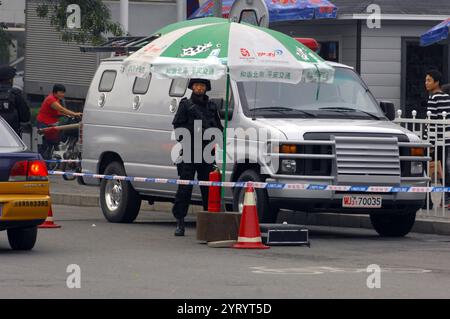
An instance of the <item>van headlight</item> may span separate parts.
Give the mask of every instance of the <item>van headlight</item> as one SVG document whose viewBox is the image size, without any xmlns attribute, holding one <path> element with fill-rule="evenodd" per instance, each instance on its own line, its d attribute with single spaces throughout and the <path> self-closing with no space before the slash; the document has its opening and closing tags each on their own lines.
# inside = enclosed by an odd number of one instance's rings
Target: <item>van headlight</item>
<svg viewBox="0 0 450 319">
<path fill-rule="evenodd" d="M 296 171 L 296 160 L 286 159 L 281 161 L 281 172 L 290 174 L 294 174 Z"/>
<path fill-rule="evenodd" d="M 421 162 L 411 162 L 411 175 L 422 175 L 423 173 L 423 163 Z"/>
</svg>

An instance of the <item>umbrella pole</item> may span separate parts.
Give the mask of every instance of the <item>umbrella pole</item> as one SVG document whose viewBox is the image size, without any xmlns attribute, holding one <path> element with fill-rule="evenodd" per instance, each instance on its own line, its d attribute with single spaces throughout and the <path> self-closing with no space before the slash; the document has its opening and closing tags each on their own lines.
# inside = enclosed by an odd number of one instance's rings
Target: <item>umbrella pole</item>
<svg viewBox="0 0 450 319">
<path fill-rule="evenodd" d="M 226 167 L 227 147 L 227 132 L 228 124 L 229 102 L 229 97 L 230 91 L 229 93 L 230 83 L 230 78 L 228 70 L 227 71 L 226 91 L 225 108 L 225 120 L 224 124 L 223 141 L 223 147 L 222 168 L 222 182 L 226 182 Z M 225 189 L 223 186 L 221 189 L 221 195 L 222 205 L 225 206 Z"/>
</svg>

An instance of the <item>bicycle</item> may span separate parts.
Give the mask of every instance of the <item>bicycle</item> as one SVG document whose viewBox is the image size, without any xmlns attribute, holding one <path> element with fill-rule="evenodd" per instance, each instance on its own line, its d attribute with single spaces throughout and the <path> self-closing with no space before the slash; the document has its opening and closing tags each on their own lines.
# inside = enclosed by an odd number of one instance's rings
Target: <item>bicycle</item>
<svg viewBox="0 0 450 319">
<path fill-rule="evenodd" d="M 81 119 L 65 116 L 62 121 L 63 125 L 52 126 L 38 130 L 38 134 L 43 135 L 43 143 L 39 147 L 39 152 L 47 163 L 48 170 L 56 170 L 76 172 L 81 172 L 81 148 L 79 142 L 79 131 Z M 63 179 L 70 181 L 75 180 L 76 176 L 71 176 L 63 175 Z"/>
</svg>

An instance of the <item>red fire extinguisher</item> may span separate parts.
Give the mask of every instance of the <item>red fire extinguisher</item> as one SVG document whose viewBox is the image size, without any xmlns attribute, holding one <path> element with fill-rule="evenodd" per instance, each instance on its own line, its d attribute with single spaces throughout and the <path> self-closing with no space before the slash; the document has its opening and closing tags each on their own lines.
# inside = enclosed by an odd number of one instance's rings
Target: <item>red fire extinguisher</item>
<svg viewBox="0 0 450 319">
<path fill-rule="evenodd" d="M 221 210 L 221 187 L 219 186 L 210 186 L 209 188 L 208 205 L 208 212 L 220 212 Z M 214 182 L 221 182 L 221 175 L 220 171 L 217 169 L 209 173 L 209 181 Z"/>
</svg>

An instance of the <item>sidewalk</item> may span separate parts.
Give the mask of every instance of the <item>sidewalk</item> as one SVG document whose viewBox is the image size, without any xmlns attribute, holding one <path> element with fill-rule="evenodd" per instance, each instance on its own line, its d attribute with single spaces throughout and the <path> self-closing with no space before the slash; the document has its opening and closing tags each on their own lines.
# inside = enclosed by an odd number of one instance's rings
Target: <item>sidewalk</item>
<svg viewBox="0 0 450 319">
<path fill-rule="evenodd" d="M 94 207 L 99 206 L 99 188 L 90 186 L 81 186 L 75 181 L 65 181 L 59 176 L 50 176 L 52 202 L 56 205 L 62 205 L 88 207 Z M 369 216 L 363 215 L 329 214 L 323 213 L 317 214 L 297 213 L 293 214 L 287 211 L 282 211 L 279 216 L 279 221 L 285 221 L 295 224 L 324 226 L 345 227 L 361 228 L 372 229 Z M 450 211 L 445 211 L 446 217 L 442 216 L 441 209 L 436 212 L 429 215 L 424 210 L 419 213 L 412 232 L 441 235 L 450 235 Z M 164 212 L 171 213 L 172 204 L 168 203 L 158 202 L 153 205 L 143 202 L 142 209 L 146 211 Z M 199 206 L 191 206 L 189 213 L 193 215 L 197 212 L 203 209 Z M 440 206 L 438 202 L 440 194 L 433 194 L 433 200 L 436 206 Z"/>
</svg>

